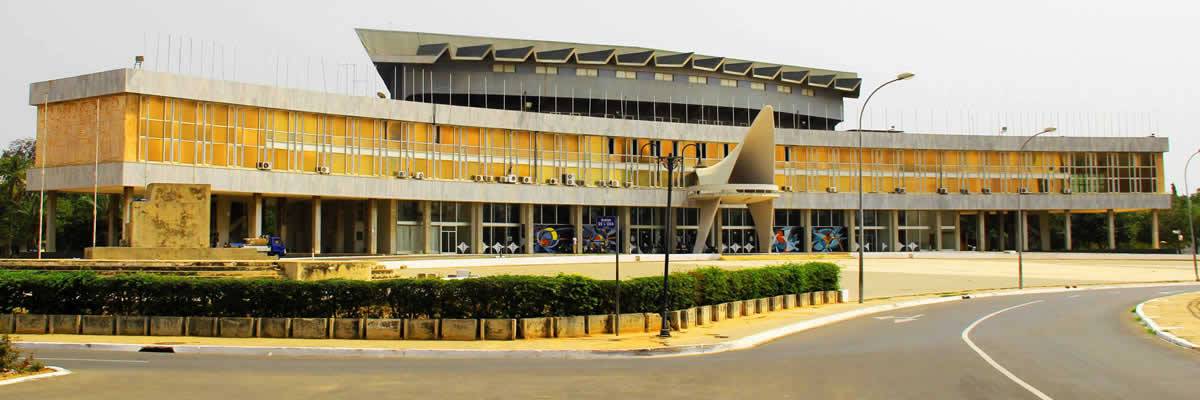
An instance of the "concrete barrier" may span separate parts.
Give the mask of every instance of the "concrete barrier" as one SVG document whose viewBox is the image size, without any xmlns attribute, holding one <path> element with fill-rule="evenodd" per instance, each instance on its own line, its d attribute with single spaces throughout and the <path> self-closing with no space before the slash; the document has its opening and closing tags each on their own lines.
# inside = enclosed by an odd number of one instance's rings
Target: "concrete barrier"
<svg viewBox="0 0 1200 400">
<path fill-rule="evenodd" d="M 619 333 L 643 333 L 647 331 L 646 314 L 642 313 L 629 313 L 616 316 L 619 321 Z M 657 331 L 657 327 L 654 329 Z"/>
<path fill-rule="evenodd" d="M 291 321 L 289 318 L 258 318 L 258 336 L 265 338 L 286 338 L 290 337 Z"/>
<path fill-rule="evenodd" d="M 362 320 L 355 318 L 335 318 L 332 322 L 332 328 L 331 337 L 335 339 L 362 339 Z"/>
<path fill-rule="evenodd" d="M 583 337 L 588 336 L 587 323 L 587 316 L 569 316 L 567 317 L 556 317 L 554 323 L 555 333 L 554 337 L 562 338 Z"/>
<path fill-rule="evenodd" d="M 756 315 L 760 312 L 759 303 L 758 305 L 760 299 L 752 299 L 743 301 L 743 315 L 747 316 L 751 316 Z"/>
<path fill-rule="evenodd" d="M 81 318 L 81 333 L 85 335 L 113 335 L 115 331 L 115 316 L 82 315 Z"/>
<path fill-rule="evenodd" d="M 18 334 L 43 334 L 47 333 L 48 327 L 48 318 L 46 315 L 38 314 L 15 314 L 15 325 L 14 332 Z"/>
<path fill-rule="evenodd" d="M 589 335 L 610 334 L 614 332 L 612 324 L 614 320 L 611 315 L 605 314 L 601 315 L 592 315 L 586 316 L 587 322 L 586 322 L 588 333 Z"/>
<path fill-rule="evenodd" d="M 13 314 L 0 314 L 0 332 L 5 334 L 13 332 L 14 324 L 14 318 Z"/>
<path fill-rule="evenodd" d="M 366 319 L 364 329 L 365 339 L 372 340 L 397 340 L 402 339 L 404 319 Z"/>
<path fill-rule="evenodd" d="M 767 313 L 771 311 L 771 298 L 766 297 L 764 298 L 759 298 L 754 301 L 756 312 L 758 314 L 763 314 Z"/>
<path fill-rule="evenodd" d="M 710 306 L 711 312 L 711 321 L 715 323 L 723 320 L 728 318 L 728 303 L 722 303 Z"/>
<path fill-rule="evenodd" d="M 182 317 L 167 317 L 158 316 L 154 317 L 149 317 L 149 336 L 184 336 L 185 319 Z"/>
<path fill-rule="evenodd" d="M 537 318 L 522 318 L 518 320 L 518 334 L 520 338 L 525 339 L 552 338 L 554 333 L 553 318 L 543 317 Z"/>
<path fill-rule="evenodd" d="M 116 334 L 124 336 L 144 336 L 148 335 L 149 327 L 147 317 L 139 316 L 116 316 Z"/>
<path fill-rule="evenodd" d="M 813 305 L 820 305 L 825 304 L 824 296 L 822 292 L 812 292 L 809 294 L 813 297 L 812 298 Z"/>
<path fill-rule="evenodd" d="M 185 322 L 188 336 L 209 337 L 214 337 L 218 336 L 217 318 L 213 317 L 187 317 Z"/>
<path fill-rule="evenodd" d="M 835 304 L 841 302 L 839 298 L 839 291 L 824 291 L 827 304 L 828 303 Z"/>
<path fill-rule="evenodd" d="M 734 301 L 726 303 L 725 302 L 727 311 L 726 315 L 726 319 L 733 319 L 740 318 L 743 314 L 743 308 L 742 301 Z"/>
<path fill-rule="evenodd" d="M 53 334 L 78 334 L 80 326 L 80 315 L 50 315 L 48 333 Z"/>
<path fill-rule="evenodd" d="M 439 322 L 435 319 L 406 319 L 403 335 L 405 340 L 435 340 L 439 338 Z"/>
<path fill-rule="evenodd" d="M 657 333 L 661 331 L 662 325 L 662 316 L 658 313 L 645 313 L 646 325 L 646 332 Z"/>
<path fill-rule="evenodd" d="M 221 317 L 218 322 L 219 330 L 219 336 L 229 338 L 246 338 L 255 337 L 255 318 L 247 317 Z"/>
<path fill-rule="evenodd" d="M 324 339 L 329 337 L 329 320 L 326 318 L 291 318 L 291 338 L 317 339 Z"/>
<path fill-rule="evenodd" d="M 786 309 L 785 304 L 785 298 L 788 296 L 781 295 L 775 296 L 770 298 L 770 305 L 769 310 L 772 312 L 778 311 Z"/>
<path fill-rule="evenodd" d="M 513 340 L 517 339 L 517 323 L 516 319 L 483 319 L 483 335 L 484 340 Z"/>
<path fill-rule="evenodd" d="M 711 324 L 712 320 L 712 307 L 708 306 L 700 306 L 695 308 L 696 314 L 695 325 L 702 326 Z"/>
<path fill-rule="evenodd" d="M 479 329 L 479 320 L 475 319 L 441 319 L 440 336 L 441 340 L 470 341 L 477 340 Z"/>
<path fill-rule="evenodd" d="M 812 293 L 801 293 L 796 295 L 797 297 L 798 307 L 808 307 L 813 305 L 812 298 Z"/>
<path fill-rule="evenodd" d="M 789 309 L 797 307 L 797 296 L 794 294 L 783 295 L 783 309 Z"/>
<path fill-rule="evenodd" d="M 682 310 L 674 310 L 667 313 L 669 320 L 670 329 L 673 331 L 679 331 L 685 329 L 683 326 L 685 318 Z"/>
</svg>

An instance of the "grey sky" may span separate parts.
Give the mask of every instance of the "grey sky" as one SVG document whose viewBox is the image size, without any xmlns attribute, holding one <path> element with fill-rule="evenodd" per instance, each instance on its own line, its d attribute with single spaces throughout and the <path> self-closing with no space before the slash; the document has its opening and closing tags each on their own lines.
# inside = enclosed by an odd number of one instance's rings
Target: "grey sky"
<svg viewBox="0 0 1200 400">
<path fill-rule="evenodd" d="M 1200 57 L 1187 42 L 1200 36 L 1200 8 L 1187 2 L 1150 0 L 1133 3 L 1101 0 L 1057 1 L 762 1 L 681 2 L 612 0 L 591 2 L 545 1 L 324 1 L 88 2 L 3 2 L 0 6 L 0 48 L 7 59 L 0 80 L 0 117 L 7 121 L 0 142 L 35 135 L 34 108 L 27 105 L 28 83 L 132 65 L 133 55 L 147 54 L 147 67 L 167 70 L 167 36 L 173 38 L 171 70 L 255 82 L 347 91 L 351 67 L 358 71 L 358 93 L 373 93 L 376 80 L 352 28 L 364 27 L 643 46 L 859 72 L 866 91 L 903 70 L 917 73 L 917 78 L 886 89 L 872 101 L 866 126 L 992 134 L 1005 124 L 1013 134 L 1028 134 L 1053 124 L 1065 135 L 1143 136 L 1153 132 L 1170 137 L 1172 150 L 1166 157 L 1168 182 L 1179 182 L 1185 159 L 1200 143 L 1187 124 L 1190 109 L 1200 100 Z M 858 100 L 849 100 L 847 113 L 857 113 Z M 838 128 L 854 128 L 853 121 Z"/>
</svg>

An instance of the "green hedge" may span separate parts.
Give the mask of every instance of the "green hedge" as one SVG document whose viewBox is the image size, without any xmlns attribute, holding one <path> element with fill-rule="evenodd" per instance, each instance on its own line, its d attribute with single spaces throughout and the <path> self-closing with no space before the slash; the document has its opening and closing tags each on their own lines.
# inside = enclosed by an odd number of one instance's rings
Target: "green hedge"
<svg viewBox="0 0 1200 400">
<path fill-rule="evenodd" d="M 427 317 L 454 318 L 510 318 L 600 314 L 611 313 L 615 281 L 592 279 L 575 275 L 543 276 L 493 276 L 461 280 L 403 279 L 376 281 L 325 280 L 308 282 L 258 279 L 202 279 L 142 274 L 102 276 L 89 272 L 0 271 L 0 314 L 20 309 L 39 314 L 298 317 L 395 318 Z M 839 268 L 832 263 L 813 262 L 729 271 L 711 267 L 671 275 L 671 308 L 676 309 L 785 294 L 838 289 Z M 621 312 L 654 312 L 659 310 L 662 277 L 632 278 L 621 282 Z"/>
</svg>

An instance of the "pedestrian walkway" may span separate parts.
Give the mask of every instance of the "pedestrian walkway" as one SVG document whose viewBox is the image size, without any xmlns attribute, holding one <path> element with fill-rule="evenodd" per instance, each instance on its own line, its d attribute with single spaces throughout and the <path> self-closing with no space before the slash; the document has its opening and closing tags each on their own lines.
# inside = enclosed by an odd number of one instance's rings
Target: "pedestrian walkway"
<svg viewBox="0 0 1200 400">
<path fill-rule="evenodd" d="M 1174 294 L 1145 302 L 1142 307 L 1142 311 L 1146 318 L 1152 319 L 1160 329 L 1194 344 L 1200 344 L 1200 292 L 1187 292 L 1185 293 Z M 1163 294 L 1169 294 L 1173 291 L 1167 290 Z"/>
</svg>

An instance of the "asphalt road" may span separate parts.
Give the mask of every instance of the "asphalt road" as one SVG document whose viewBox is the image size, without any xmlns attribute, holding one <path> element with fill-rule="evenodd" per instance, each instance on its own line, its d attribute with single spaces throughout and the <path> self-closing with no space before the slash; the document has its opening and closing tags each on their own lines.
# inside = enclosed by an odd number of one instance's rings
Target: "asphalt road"
<svg viewBox="0 0 1200 400">
<path fill-rule="evenodd" d="M 753 349 L 706 356 L 618 360 L 534 360 L 342 359 L 208 356 L 84 351 L 38 353 L 51 364 L 72 369 L 70 376 L 0 387 L 0 399 L 151 399 L 155 400 L 273 398 L 303 399 L 462 398 L 573 398 L 618 399 L 622 398 L 753 399 L 767 398 L 844 399 L 1117 399 L 1141 398 L 1194 399 L 1200 394 L 1200 353 L 1175 347 L 1147 334 L 1128 310 L 1141 301 L 1180 290 L 1200 290 L 1200 286 L 1122 289 L 979 299 L 908 309 L 856 319 L 786 337 Z M 967 337 L 980 352 L 964 341 L 964 330 L 973 326 Z"/>
</svg>

